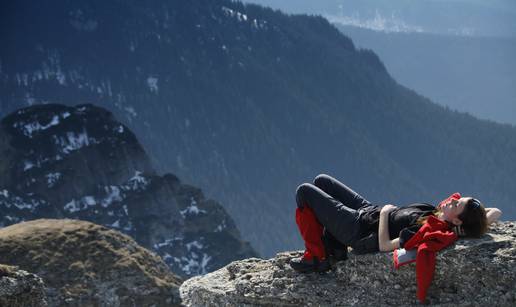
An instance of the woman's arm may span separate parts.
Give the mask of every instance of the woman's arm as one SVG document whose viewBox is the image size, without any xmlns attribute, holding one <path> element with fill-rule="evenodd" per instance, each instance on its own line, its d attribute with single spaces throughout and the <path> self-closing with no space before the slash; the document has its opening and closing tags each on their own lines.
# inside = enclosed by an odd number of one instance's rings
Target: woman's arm
<svg viewBox="0 0 516 307">
<path fill-rule="evenodd" d="M 486 208 L 486 214 L 488 225 L 498 220 L 502 213 L 502 211 L 497 208 Z"/>
<path fill-rule="evenodd" d="M 394 239 L 390 241 L 389 232 L 388 217 L 390 212 L 397 208 L 395 206 L 388 204 L 383 207 L 380 212 L 379 229 L 378 239 L 379 241 L 379 247 L 380 251 L 391 251 L 395 249 L 399 248 L 399 238 Z"/>
</svg>

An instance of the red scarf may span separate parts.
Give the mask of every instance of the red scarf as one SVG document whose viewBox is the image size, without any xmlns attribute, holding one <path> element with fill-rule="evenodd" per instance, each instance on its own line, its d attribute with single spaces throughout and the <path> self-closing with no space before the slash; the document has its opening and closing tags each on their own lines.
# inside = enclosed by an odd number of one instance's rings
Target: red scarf
<svg viewBox="0 0 516 307">
<path fill-rule="evenodd" d="M 428 217 L 426 222 L 412 238 L 405 243 L 404 247 L 406 250 L 417 248 L 416 265 L 416 275 L 418 288 L 417 291 L 417 296 L 421 303 L 425 302 L 427 291 L 432 281 L 435 269 L 435 262 L 436 252 L 445 248 L 455 242 L 458 238 L 456 234 L 450 230 L 448 223 L 439 219 L 432 215 Z"/>
<path fill-rule="evenodd" d="M 459 192 L 455 192 L 457 193 L 454 193 L 444 200 L 440 202 L 436 209 L 438 209 L 443 205 L 449 203 L 452 199 L 459 200 L 461 198 L 461 194 Z"/>
</svg>

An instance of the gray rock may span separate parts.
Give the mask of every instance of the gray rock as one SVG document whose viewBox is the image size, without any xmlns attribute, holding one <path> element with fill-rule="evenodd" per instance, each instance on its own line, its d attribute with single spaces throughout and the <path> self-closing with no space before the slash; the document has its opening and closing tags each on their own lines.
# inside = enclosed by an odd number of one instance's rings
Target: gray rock
<svg viewBox="0 0 516 307">
<path fill-rule="evenodd" d="M 337 305 L 342 306 L 417 305 L 416 288 L 415 264 L 406 265 L 396 270 L 393 265 L 392 253 L 381 253 L 358 255 L 351 252 L 347 261 L 336 264 L 333 270 L 327 273 L 300 274 L 292 270 L 288 263 L 291 258 L 301 256 L 301 251 L 279 253 L 273 258 L 267 260 L 254 258 L 233 262 L 223 268 L 211 273 L 186 280 L 180 287 L 180 294 L 184 305 L 191 306 L 301 306 Z M 503 222 L 495 224 L 490 231 L 480 239 L 461 239 L 454 245 L 438 253 L 434 278 L 427 297 L 431 303 L 440 306 L 483 306 L 487 305 L 516 306 L 516 222 Z"/>
<path fill-rule="evenodd" d="M 39 276 L 19 269 L 15 267 L 4 265 L 0 265 L 0 306 L 18 307 L 39 306 L 47 306 L 44 284 L 43 280 Z"/>
</svg>

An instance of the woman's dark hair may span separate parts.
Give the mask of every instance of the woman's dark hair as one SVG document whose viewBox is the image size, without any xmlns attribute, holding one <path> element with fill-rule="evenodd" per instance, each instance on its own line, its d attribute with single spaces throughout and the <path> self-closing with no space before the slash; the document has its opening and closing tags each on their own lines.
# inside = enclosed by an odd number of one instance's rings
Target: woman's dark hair
<svg viewBox="0 0 516 307">
<path fill-rule="evenodd" d="M 486 213 L 485 209 L 481 202 L 474 198 L 470 198 L 466 204 L 464 210 L 458 217 L 462 222 L 461 226 L 456 226 L 449 222 L 448 222 L 450 226 L 458 235 L 468 237 L 475 237 L 477 238 L 481 236 L 486 232 L 488 227 Z M 425 224 L 428 219 L 428 216 L 418 218 L 417 224 L 421 225 Z M 433 216 L 438 216 L 442 213 L 441 209 L 437 209 L 432 212 Z"/>
<path fill-rule="evenodd" d="M 464 210 L 458 217 L 462 222 L 460 226 L 463 232 L 466 237 L 475 237 L 477 238 L 483 235 L 487 230 L 488 225 L 487 222 L 486 212 L 484 207 L 480 201 L 474 198 L 470 198 L 466 204 Z"/>
</svg>

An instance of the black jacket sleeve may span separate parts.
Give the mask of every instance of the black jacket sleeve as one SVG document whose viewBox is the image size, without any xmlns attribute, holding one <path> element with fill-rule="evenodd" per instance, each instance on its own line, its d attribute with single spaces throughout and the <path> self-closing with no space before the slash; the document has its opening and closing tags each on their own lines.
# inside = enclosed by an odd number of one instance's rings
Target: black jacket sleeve
<svg viewBox="0 0 516 307">
<path fill-rule="evenodd" d="M 353 248 L 353 252 L 357 254 L 361 254 L 378 252 L 379 250 L 378 233 L 374 232 L 365 237 L 362 238 L 350 246 Z"/>
<path fill-rule="evenodd" d="M 422 226 L 423 225 L 415 225 L 404 228 L 400 231 L 399 235 L 399 239 L 400 247 L 402 247 L 403 248 L 406 242 L 410 240 L 419 230 Z"/>
</svg>

